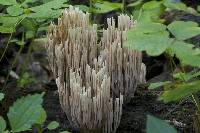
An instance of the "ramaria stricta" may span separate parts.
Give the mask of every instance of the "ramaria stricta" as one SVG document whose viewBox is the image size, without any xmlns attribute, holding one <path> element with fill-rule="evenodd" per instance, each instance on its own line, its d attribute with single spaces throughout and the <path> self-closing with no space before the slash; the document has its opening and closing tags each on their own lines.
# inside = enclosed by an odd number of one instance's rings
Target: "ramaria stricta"
<svg viewBox="0 0 200 133">
<path fill-rule="evenodd" d="M 90 133 L 114 133 L 116 131 L 121 119 L 123 102 L 127 102 L 134 94 L 136 88 L 139 83 L 145 82 L 145 66 L 142 62 L 142 56 L 141 52 L 134 50 L 130 50 L 126 48 L 123 48 L 123 41 L 125 40 L 124 33 L 135 25 L 133 21 L 128 15 L 120 15 L 118 18 L 118 26 L 116 27 L 114 18 L 107 18 L 108 28 L 103 30 L 103 34 L 100 40 L 98 39 L 97 30 L 97 24 L 90 25 L 89 18 L 89 13 L 85 13 L 71 6 L 69 8 L 64 10 L 62 16 L 58 20 L 58 25 L 52 24 L 50 25 L 47 37 L 48 37 L 48 41 L 46 47 L 48 54 L 48 59 L 55 78 L 59 94 L 60 103 L 70 122 L 73 126 L 83 132 Z"/>
</svg>

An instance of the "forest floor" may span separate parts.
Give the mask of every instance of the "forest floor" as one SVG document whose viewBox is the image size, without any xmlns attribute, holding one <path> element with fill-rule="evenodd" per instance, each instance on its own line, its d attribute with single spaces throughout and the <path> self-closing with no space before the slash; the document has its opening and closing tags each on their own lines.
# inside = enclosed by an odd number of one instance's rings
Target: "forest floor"
<svg viewBox="0 0 200 133">
<path fill-rule="evenodd" d="M 146 120 L 147 115 L 153 115 L 158 117 L 169 122 L 177 128 L 180 133 L 193 133 L 194 131 L 192 126 L 193 124 L 193 116 L 190 114 L 194 114 L 194 112 L 193 103 L 188 100 L 186 101 L 181 101 L 180 103 L 176 104 L 175 103 L 169 104 L 165 104 L 162 102 L 157 100 L 158 94 L 160 91 L 154 92 L 156 91 L 150 91 L 145 88 L 138 88 L 135 95 L 128 104 L 124 105 L 123 110 L 123 112 L 120 124 L 117 130 L 117 133 L 143 133 L 145 132 Z M 49 90 L 51 91 L 48 91 L 44 101 L 44 106 L 47 112 L 48 116 L 48 117 L 47 121 L 51 122 L 49 121 L 55 120 L 59 122 L 61 126 L 59 130 L 61 131 L 66 129 L 70 131 L 75 132 L 69 124 L 69 122 L 65 114 L 62 110 L 59 103 L 58 95 L 57 91 L 53 90 Z M 57 130 L 54 131 L 49 131 L 45 133 L 56 133 L 59 131 Z"/>
</svg>

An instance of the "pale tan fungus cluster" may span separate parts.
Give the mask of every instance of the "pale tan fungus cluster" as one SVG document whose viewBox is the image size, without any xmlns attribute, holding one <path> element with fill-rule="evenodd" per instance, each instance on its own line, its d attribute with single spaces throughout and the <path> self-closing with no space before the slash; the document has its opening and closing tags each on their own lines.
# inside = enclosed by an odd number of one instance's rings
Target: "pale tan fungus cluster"
<svg viewBox="0 0 200 133">
<path fill-rule="evenodd" d="M 84 13 L 78 9 L 71 6 L 69 8 L 64 10 L 62 17 L 58 19 L 58 25 L 52 24 L 50 26 L 48 34 L 48 43 L 45 45 L 48 53 L 48 59 L 55 78 L 58 89 L 60 101 L 62 108 L 66 114 L 71 124 L 76 128 L 87 133 L 112 133 L 116 132 L 118 125 L 119 125 L 122 113 L 122 107 L 123 101 L 128 101 L 133 95 L 138 84 L 139 83 L 145 82 L 145 66 L 142 62 L 142 56 L 141 52 L 124 48 L 122 48 L 123 42 L 126 38 L 122 35 L 133 26 L 134 22 L 126 15 L 120 15 L 118 18 L 118 27 L 116 28 L 114 18 L 108 18 L 108 28 L 103 30 L 103 35 L 98 43 L 97 28 L 97 24 L 90 25 L 89 18 L 89 13 Z"/>
</svg>

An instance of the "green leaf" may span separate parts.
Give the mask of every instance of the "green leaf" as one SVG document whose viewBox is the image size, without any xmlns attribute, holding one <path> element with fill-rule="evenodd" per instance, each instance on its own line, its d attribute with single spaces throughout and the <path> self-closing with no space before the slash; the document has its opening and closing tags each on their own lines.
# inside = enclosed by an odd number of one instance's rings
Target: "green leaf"
<svg viewBox="0 0 200 133">
<path fill-rule="evenodd" d="M 36 31 L 26 31 L 25 36 L 26 39 L 30 39 L 35 37 Z"/>
<path fill-rule="evenodd" d="M 200 12 L 200 5 L 197 6 L 197 11 Z"/>
<path fill-rule="evenodd" d="M 167 102 L 176 101 L 191 95 L 194 93 L 197 93 L 200 89 L 200 81 L 198 80 L 188 83 L 183 83 L 179 85 L 178 85 L 173 89 L 165 91 L 161 96 L 160 99 L 164 101 L 165 102 Z"/>
<path fill-rule="evenodd" d="M 55 121 L 53 121 L 49 123 L 47 127 L 50 131 L 51 130 L 55 129 L 59 127 L 59 123 Z"/>
<path fill-rule="evenodd" d="M 44 94 L 44 93 L 40 94 L 29 95 L 25 97 L 23 97 L 19 99 L 15 102 L 14 102 L 13 106 L 11 106 L 7 115 L 13 132 L 19 132 L 29 130 L 34 123 L 38 122 L 39 118 L 41 114 L 42 103 L 43 99 L 42 98 Z"/>
<path fill-rule="evenodd" d="M 63 10 L 61 9 L 54 10 L 48 9 L 44 9 L 46 10 L 40 11 L 42 12 L 30 13 L 28 17 L 31 18 L 36 19 L 40 19 L 38 20 L 44 19 L 44 21 L 47 19 L 54 18 L 58 18 L 61 14 Z"/>
<path fill-rule="evenodd" d="M 117 3 L 105 1 L 101 2 L 103 3 L 96 3 L 95 6 L 97 9 L 96 8 L 95 13 L 106 13 L 117 9 L 121 9 L 122 8 L 122 4 L 121 3 Z"/>
<path fill-rule="evenodd" d="M 186 11 L 187 9 L 187 7 L 184 3 L 180 2 L 176 2 L 176 0 L 164 0 L 164 3 L 163 3 L 167 8 L 172 9 L 181 10 Z"/>
<path fill-rule="evenodd" d="M 124 45 L 124 47 L 125 47 L 142 51 L 146 51 L 148 55 L 155 56 L 162 54 L 170 45 L 172 41 L 169 37 L 169 34 L 166 30 L 165 32 L 166 27 L 165 25 L 158 23 L 148 22 L 150 23 L 139 23 L 135 25 L 132 29 L 127 32 L 127 40 Z"/>
<path fill-rule="evenodd" d="M 171 52 L 172 56 L 173 56 L 174 53 L 179 60 L 180 60 L 183 65 L 188 65 L 196 67 L 200 67 L 200 49 L 198 48 L 194 48 L 194 45 L 180 41 L 174 41 L 174 42 L 169 48 Z"/>
<path fill-rule="evenodd" d="M 14 27 L 10 27 L 0 26 L 0 33 L 11 33 L 15 32 L 15 28 Z"/>
<path fill-rule="evenodd" d="M 65 2 L 66 4 L 67 0 L 53 0 L 51 1 L 41 5 L 30 8 L 32 11 L 36 12 L 49 11 L 49 9 L 58 9 L 62 7 Z M 50 11 L 49 13 L 51 13 Z"/>
<path fill-rule="evenodd" d="M 147 34 L 159 32 L 162 32 L 166 30 L 166 26 L 162 24 L 158 23 L 150 22 L 143 22 L 139 23 L 136 23 L 136 24 L 130 31 L 137 33 L 143 33 Z"/>
<path fill-rule="evenodd" d="M 168 81 L 163 81 L 165 82 L 161 82 L 151 83 L 148 88 L 148 89 L 152 90 L 158 88 L 162 86 L 164 86 L 172 82 Z"/>
<path fill-rule="evenodd" d="M 12 16 L 17 16 L 22 14 L 23 12 L 23 8 L 20 8 L 22 7 L 18 4 L 10 6 L 7 8 L 7 13 Z"/>
<path fill-rule="evenodd" d="M 131 3 L 126 6 L 130 7 L 136 7 L 142 4 L 143 2 L 143 0 L 138 0 L 136 1 Z"/>
<path fill-rule="evenodd" d="M 6 128 L 6 123 L 4 119 L 2 119 L 4 118 L 0 116 L 0 133 L 3 133 Z"/>
<path fill-rule="evenodd" d="M 62 132 L 58 132 L 61 133 L 71 133 L 68 131 L 60 131 Z"/>
<path fill-rule="evenodd" d="M 67 3 L 66 5 L 67 0 L 53 0 L 51 1 L 41 5 L 30 8 L 30 10 L 34 12 L 35 13 L 30 13 L 28 17 L 31 18 L 38 19 L 36 18 L 40 19 L 43 19 L 58 18 L 61 14 L 63 10 L 60 8 L 65 7 L 66 7 Z"/>
<path fill-rule="evenodd" d="M 165 11 L 165 7 L 163 6 L 161 1 L 157 1 L 153 0 L 154 1 L 146 2 L 142 7 L 141 13 L 139 17 L 138 22 L 159 22 L 160 20 L 160 15 Z"/>
<path fill-rule="evenodd" d="M 17 4 L 16 0 L 0 0 L 0 5 L 13 5 Z"/>
<path fill-rule="evenodd" d="M 6 16 L 2 15 L 1 17 L 0 15 L 0 26 L 1 24 L 0 28 L 0 32 L 3 33 L 10 33 L 15 32 L 15 28 L 17 24 L 22 18 L 23 17 L 25 17 L 21 15 L 21 16 L 14 17 Z"/>
<path fill-rule="evenodd" d="M 170 125 L 164 121 L 161 120 L 153 116 L 149 115 L 147 115 L 147 128 L 146 126 L 147 133 L 177 133 L 177 132 L 174 127 Z"/>
<path fill-rule="evenodd" d="M 190 21 L 189 22 L 179 21 L 175 21 L 173 22 L 167 27 L 170 31 L 177 39 L 181 40 L 185 40 L 198 35 L 200 34 L 200 27 L 198 27 L 198 24 L 194 22 Z"/>
<path fill-rule="evenodd" d="M 0 93 L 0 100 L 1 102 L 4 98 L 4 94 L 2 93 Z"/>
<path fill-rule="evenodd" d="M 186 81 L 186 82 L 196 77 L 200 76 L 200 71 L 198 72 L 194 72 L 186 73 L 180 72 L 173 74 L 173 77 L 182 81 Z"/>
<path fill-rule="evenodd" d="M 40 113 L 39 118 L 36 122 L 36 123 L 41 125 L 46 121 L 47 115 L 45 110 L 43 109 L 45 108 L 40 108 Z"/>
<path fill-rule="evenodd" d="M 90 12 L 90 8 L 88 6 L 84 5 L 75 5 L 75 7 L 77 7 L 82 11 L 86 12 Z"/>
</svg>

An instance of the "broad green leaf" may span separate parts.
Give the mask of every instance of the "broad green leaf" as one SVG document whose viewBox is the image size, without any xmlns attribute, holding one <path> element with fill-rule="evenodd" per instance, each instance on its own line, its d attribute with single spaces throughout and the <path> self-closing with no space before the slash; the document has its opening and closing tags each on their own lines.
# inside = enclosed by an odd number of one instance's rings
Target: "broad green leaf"
<svg viewBox="0 0 200 133">
<path fill-rule="evenodd" d="M 151 83 L 148 88 L 148 89 L 152 90 L 160 87 L 168 84 L 172 82 L 169 81 L 163 81 L 165 82 L 161 82 Z"/>
<path fill-rule="evenodd" d="M 45 10 L 49 11 L 49 9 L 58 9 L 62 7 L 65 2 L 66 4 L 67 0 L 53 0 L 51 1 L 41 5 L 30 8 L 31 10 L 35 12 L 38 12 L 47 11 Z"/>
<path fill-rule="evenodd" d="M 169 27 L 167 27 L 170 31 L 177 39 L 181 40 L 185 40 L 200 34 L 200 27 L 198 27 L 198 24 L 194 22 L 190 21 L 189 22 L 179 21 L 176 21 L 172 22 L 172 23 L 167 26 Z"/>
<path fill-rule="evenodd" d="M 11 33 L 15 32 L 15 28 L 14 27 L 10 27 L 0 26 L 0 33 Z"/>
<path fill-rule="evenodd" d="M 181 10 L 186 11 L 187 10 L 187 6 L 183 3 L 181 2 L 177 2 L 177 0 L 164 0 L 163 4 L 168 8 L 171 9 Z"/>
<path fill-rule="evenodd" d="M 55 129 L 59 127 L 59 123 L 55 121 L 53 121 L 49 123 L 47 127 L 50 131 L 51 130 Z"/>
<path fill-rule="evenodd" d="M 36 123 L 41 125 L 46 121 L 47 115 L 45 110 L 43 109 L 45 108 L 40 108 L 40 113 L 39 118 L 36 122 Z"/>
<path fill-rule="evenodd" d="M 158 23 L 150 22 L 142 22 L 140 23 L 136 23 L 136 25 L 134 25 L 134 26 L 130 31 L 130 32 L 139 33 L 143 33 L 147 34 L 159 32 L 162 32 L 166 30 L 166 26 L 162 24 Z"/>
<path fill-rule="evenodd" d="M 194 72 L 186 73 L 180 72 L 173 74 L 173 77 L 180 80 L 184 81 L 188 81 L 198 76 L 200 76 L 200 71 L 198 72 Z"/>
<path fill-rule="evenodd" d="M 19 99 L 15 102 L 14 103 L 9 109 L 9 111 L 7 115 L 13 132 L 19 132 L 29 130 L 34 123 L 38 122 L 39 118 L 41 114 L 42 103 L 43 99 L 42 98 L 44 94 L 44 93 L 40 94 L 29 95 L 25 97 L 23 97 Z"/>
<path fill-rule="evenodd" d="M 17 16 L 22 14 L 23 12 L 23 8 L 20 8 L 22 7 L 18 4 L 10 6 L 7 8 L 7 13 L 12 16 Z"/>
<path fill-rule="evenodd" d="M 172 57 L 174 53 L 179 60 L 180 60 L 183 65 L 188 65 L 196 67 L 200 67 L 200 49 L 198 48 L 194 48 L 194 45 L 180 41 L 175 41 L 169 48 L 172 53 Z"/>
<path fill-rule="evenodd" d="M 155 1 L 146 2 L 142 7 L 141 14 L 138 20 L 138 22 L 159 22 L 160 20 L 160 15 L 164 12 L 165 8 L 162 4 L 162 2 L 161 1 L 157 1 L 153 0 Z"/>
<path fill-rule="evenodd" d="M 75 5 L 75 7 L 77 7 L 82 11 L 86 12 L 90 12 L 90 8 L 88 6 L 84 5 Z"/>
<path fill-rule="evenodd" d="M 139 0 L 135 1 L 127 5 L 129 7 L 135 7 L 141 5 L 143 2 L 143 0 Z"/>
<path fill-rule="evenodd" d="M 179 85 L 175 85 L 177 86 L 173 89 L 165 91 L 160 97 L 160 99 L 164 101 L 165 102 L 167 102 L 176 101 L 191 95 L 194 93 L 197 93 L 200 89 L 200 80 L 195 80 L 197 81 L 193 81 L 189 83 L 183 83 Z"/>
<path fill-rule="evenodd" d="M 24 29 L 27 30 L 36 30 L 38 27 L 36 22 L 35 21 L 35 20 L 27 18 L 25 19 L 21 22 L 21 23 Z"/>
<path fill-rule="evenodd" d="M 61 15 L 62 11 L 62 9 L 53 10 L 49 9 L 47 9 L 40 12 L 32 13 L 31 13 L 27 16 L 30 18 L 42 20 L 40 19 L 44 19 L 44 21 L 47 19 L 53 18 L 57 18 Z"/>
<path fill-rule="evenodd" d="M 1 24 L 0 28 L 0 32 L 3 33 L 10 33 L 15 32 L 15 30 L 17 23 L 25 16 L 22 15 L 20 16 L 15 17 L 5 16 L 0 16 L 0 26 Z"/>
<path fill-rule="evenodd" d="M 127 40 L 123 46 L 132 49 L 134 49 L 142 51 L 146 51 L 148 55 L 155 56 L 162 54 L 170 45 L 172 41 L 168 36 L 169 36 L 169 33 L 165 31 L 165 27 L 166 28 L 163 24 L 156 23 L 152 23 L 140 23 L 135 25 L 132 29 L 127 32 Z"/>
<path fill-rule="evenodd" d="M 4 119 L 2 119 L 4 118 L 0 116 L 0 133 L 3 133 L 6 128 L 6 123 Z"/>
<path fill-rule="evenodd" d="M 177 133 L 176 129 L 175 128 L 164 121 L 157 118 L 153 116 L 149 115 L 147 115 L 147 125 L 146 129 L 147 133 Z"/>
<path fill-rule="evenodd" d="M 4 98 L 4 94 L 2 93 L 0 93 L 0 100 L 1 102 Z"/>
<path fill-rule="evenodd" d="M 26 31 L 25 36 L 26 39 L 29 39 L 34 38 L 34 37 L 36 33 L 36 31 L 33 31 L 29 30 L 31 31 Z"/>
<path fill-rule="evenodd" d="M 0 0 L 0 5 L 13 5 L 17 4 L 16 0 Z"/>
<path fill-rule="evenodd" d="M 22 4 L 20 5 L 27 6 L 27 4 L 31 4 L 37 2 L 39 0 L 24 0 Z"/>
<path fill-rule="evenodd" d="M 103 3 L 96 3 L 95 6 L 97 9 L 96 8 L 95 13 L 106 13 L 117 9 L 121 9 L 122 8 L 122 4 L 121 3 L 117 3 L 105 1 L 101 2 Z"/>
</svg>

